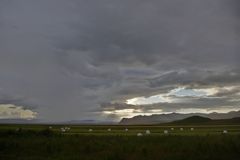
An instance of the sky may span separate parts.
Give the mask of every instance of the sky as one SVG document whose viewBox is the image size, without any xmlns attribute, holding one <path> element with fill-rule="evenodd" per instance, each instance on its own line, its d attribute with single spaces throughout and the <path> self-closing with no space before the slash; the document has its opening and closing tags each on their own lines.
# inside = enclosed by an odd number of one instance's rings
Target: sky
<svg viewBox="0 0 240 160">
<path fill-rule="evenodd" d="M 117 121 L 124 117 L 131 117 L 137 115 L 147 115 L 176 112 L 181 113 L 201 112 L 202 113 L 235 111 L 240 109 L 240 0 L 120 0 L 4 0 L 0 0 L 0 119 L 12 118 L 35 119 L 46 121 L 86 120 L 109 121 Z"/>
</svg>

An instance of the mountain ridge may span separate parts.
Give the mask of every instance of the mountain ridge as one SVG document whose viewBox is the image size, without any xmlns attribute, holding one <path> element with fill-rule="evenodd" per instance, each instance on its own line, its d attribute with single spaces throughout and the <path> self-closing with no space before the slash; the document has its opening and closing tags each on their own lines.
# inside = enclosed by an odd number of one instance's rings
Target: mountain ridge
<svg viewBox="0 0 240 160">
<path fill-rule="evenodd" d="M 189 117 L 181 120 L 174 121 L 169 123 L 164 124 L 167 125 L 229 125 L 240 124 L 240 117 L 230 118 L 232 119 L 216 119 L 214 120 L 209 118 L 198 116 L 191 116 L 193 117 Z"/>
<path fill-rule="evenodd" d="M 240 111 L 230 111 L 232 112 L 224 113 L 217 113 L 215 112 L 207 114 L 203 113 L 189 113 L 185 114 L 177 113 L 161 114 L 156 114 L 148 116 L 144 115 L 145 116 L 138 115 L 140 116 L 135 116 L 131 118 L 123 118 L 119 123 L 119 124 L 124 125 L 144 124 L 153 124 L 166 123 L 175 121 L 179 120 L 193 116 L 199 116 L 208 118 L 213 119 L 230 119 L 236 117 L 240 117 Z"/>
</svg>

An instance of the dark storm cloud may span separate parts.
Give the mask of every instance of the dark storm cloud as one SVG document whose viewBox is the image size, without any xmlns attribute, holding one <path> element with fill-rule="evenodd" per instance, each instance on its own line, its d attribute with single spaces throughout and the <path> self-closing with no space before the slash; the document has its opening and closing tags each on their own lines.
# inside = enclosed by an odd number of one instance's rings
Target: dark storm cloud
<svg viewBox="0 0 240 160">
<path fill-rule="evenodd" d="M 210 1 L 186 0 L 151 0 L 147 1 L 139 0 L 124 0 L 120 1 L 114 0 L 93 1 L 73 0 L 66 1 L 62 0 L 1 0 L 0 6 L 0 94 L 8 94 L 7 98 L 1 97 L 1 103 L 20 103 L 15 101 L 14 97 L 22 97 L 21 102 L 26 106 L 36 106 L 39 118 L 50 120 L 101 118 L 93 112 L 99 110 L 102 103 L 125 102 L 126 99 L 141 96 L 149 96 L 161 93 L 166 93 L 181 85 L 197 88 L 223 86 L 239 86 L 240 79 L 239 66 L 240 57 L 239 32 L 239 0 L 214 0 Z M 169 106 L 173 110 L 179 107 Z M 222 90 L 223 94 L 230 91 Z M 226 104 L 221 101 L 217 104 Z M 202 102 L 196 101 L 200 106 Z M 213 103 L 206 100 L 210 105 Z M 191 104 L 198 106 L 195 102 Z M 195 107 L 190 105 L 186 107 Z"/>
<path fill-rule="evenodd" d="M 15 96 L 11 95 L 7 95 L 7 94 L 2 92 L 0 88 L 0 106 L 1 104 L 3 105 L 8 104 L 12 104 L 16 106 L 22 106 L 23 109 L 29 109 L 33 110 L 37 108 L 37 104 L 31 104 L 31 102 L 30 101 L 26 102 L 25 103 L 25 98 L 20 96 L 14 95 Z"/>
<path fill-rule="evenodd" d="M 137 62 L 149 65 L 157 63 L 159 67 L 169 67 L 174 68 L 179 65 L 184 67 L 187 65 L 191 66 L 196 61 L 200 66 L 202 62 L 215 65 L 222 65 L 223 62 L 229 62 L 232 66 L 236 55 L 235 50 L 237 46 L 235 38 L 235 26 L 236 16 L 233 7 L 225 1 L 207 1 L 202 3 L 195 1 L 181 0 L 174 3 L 167 1 L 155 1 L 136 3 L 138 1 L 124 1 L 120 4 L 115 2 L 106 4 L 102 3 L 95 6 L 91 3 L 84 4 L 86 8 L 91 7 L 91 10 L 83 11 L 86 16 L 85 23 L 77 23 L 69 26 L 76 31 L 76 35 L 69 40 L 59 42 L 58 46 L 64 50 L 77 50 L 83 54 L 89 54 L 93 60 L 92 64 L 99 65 L 106 62 L 115 64 L 118 63 L 135 63 Z M 79 17 L 82 18 L 80 12 Z M 226 30 L 229 32 L 221 32 Z M 79 4 L 80 8 L 83 5 Z"/>
<path fill-rule="evenodd" d="M 211 70 L 205 69 L 191 69 L 174 71 L 164 74 L 160 76 L 149 79 L 149 86 L 152 87 L 157 87 L 161 85 L 174 85 L 172 84 L 187 85 L 197 87 L 202 87 L 210 85 L 222 86 L 229 85 L 237 85 L 239 84 L 240 76 L 240 71 L 238 70 L 230 70 L 232 69 L 225 70 L 224 68 L 220 68 L 220 69 Z"/>
</svg>

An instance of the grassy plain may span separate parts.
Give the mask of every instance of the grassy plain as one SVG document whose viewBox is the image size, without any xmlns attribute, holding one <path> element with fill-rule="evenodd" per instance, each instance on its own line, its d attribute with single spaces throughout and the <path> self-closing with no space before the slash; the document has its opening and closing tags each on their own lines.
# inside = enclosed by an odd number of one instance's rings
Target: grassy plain
<svg viewBox="0 0 240 160">
<path fill-rule="evenodd" d="M 192 126 L 188 125 L 184 126 L 166 126 L 152 125 L 140 126 L 96 125 L 41 125 L 0 125 L 0 159 L 3 160 L 61 160 L 102 160 L 142 160 L 146 159 L 153 160 L 193 160 L 216 159 L 221 160 L 230 159 L 234 160 L 240 158 L 240 125 L 213 125 L 203 126 L 205 125 Z M 69 127 L 70 131 L 62 132 L 60 129 L 64 127 Z M 146 130 L 150 130 L 151 134 L 146 136 L 145 132 Z M 136 133 L 143 133 L 143 137 L 137 137 Z M 168 130 L 169 134 L 163 134 L 164 130 Z M 227 130 L 228 134 L 222 134 L 223 130 Z M 88 132 L 90 128 L 93 132 Z M 194 127 L 193 131 L 189 130 Z M 111 127 L 111 131 L 107 130 Z M 128 131 L 124 130 L 128 127 Z M 174 127 L 174 131 L 170 129 Z M 179 130 L 183 127 L 183 131 Z"/>
</svg>

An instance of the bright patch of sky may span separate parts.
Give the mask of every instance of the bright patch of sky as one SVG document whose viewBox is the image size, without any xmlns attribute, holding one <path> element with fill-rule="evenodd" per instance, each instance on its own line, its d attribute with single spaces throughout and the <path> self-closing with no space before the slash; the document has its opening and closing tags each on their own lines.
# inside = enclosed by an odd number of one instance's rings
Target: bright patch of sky
<svg viewBox="0 0 240 160">
<path fill-rule="evenodd" d="M 179 97 L 205 97 L 213 95 L 217 93 L 219 91 L 215 88 L 201 89 L 187 89 L 183 87 L 179 88 L 169 91 L 171 92 L 167 95 L 173 95 Z"/>
<path fill-rule="evenodd" d="M 127 104 L 138 105 L 142 105 L 151 104 L 163 102 L 169 102 L 171 101 L 169 97 L 165 97 L 161 94 L 157 95 L 148 97 L 138 97 L 130 99 L 129 98 L 126 102 Z"/>
<path fill-rule="evenodd" d="M 160 114 L 165 113 L 166 114 L 171 112 L 162 112 L 162 109 L 156 109 L 148 110 L 147 112 L 140 109 L 121 109 L 121 110 L 105 111 L 103 111 L 103 115 L 115 115 L 120 119 L 124 117 L 125 118 L 129 118 L 140 115 L 144 115 L 148 116 L 154 114 Z"/>
<path fill-rule="evenodd" d="M 32 119 L 36 118 L 37 114 L 36 112 L 32 111 L 29 109 L 25 109 L 21 106 L 17 106 L 12 104 L 0 104 L 0 119 Z"/>
<path fill-rule="evenodd" d="M 148 97 L 137 97 L 130 99 L 126 100 L 126 101 L 127 104 L 136 105 L 156 104 L 157 103 L 171 103 L 176 101 L 176 99 L 177 98 L 185 97 L 206 97 L 211 96 L 217 93 L 218 91 L 218 89 L 217 88 L 199 89 L 187 89 L 184 87 L 180 87 L 170 91 L 169 93 L 161 94 L 156 95 Z M 176 98 L 172 97 L 174 95 Z"/>
<path fill-rule="evenodd" d="M 129 105 L 135 105 L 141 107 L 139 108 L 143 107 L 145 109 L 138 109 L 134 108 L 130 109 L 119 109 L 107 111 L 103 111 L 103 115 L 114 115 L 119 118 L 119 119 L 124 117 L 126 118 L 130 118 L 139 115 L 165 114 L 171 113 L 173 112 L 185 114 L 190 113 L 203 113 L 208 114 L 214 112 L 222 113 L 226 113 L 232 111 L 238 111 L 240 107 L 229 104 L 231 105 L 227 106 L 221 106 L 217 107 L 211 106 L 211 104 L 208 105 L 210 106 L 204 106 L 200 108 L 194 108 L 195 104 L 194 101 L 197 100 L 204 98 L 210 99 L 212 98 L 216 100 L 217 99 L 221 97 L 217 97 L 218 93 L 222 93 L 224 91 L 230 92 L 237 88 L 238 86 L 215 87 L 207 88 L 188 88 L 184 86 L 183 87 L 179 87 L 171 90 L 168 92 L 155 95 L 147 97 L 137 97 L 129 99 L 127 99 L 125 103 Z M 175 107 L 178 103 L 180 107 L 179 109 L 175 108 L 172 109 L 170 108 L 166 110 L 160 107 L 162 102 L 164 106 L 165 105 L 173 103 L 175 104 Z M 147 106 L 153 104 L 157 104 L 160 103 L 159 107 L 158 105 L 154 108 L 149 108 L 148 110 Z M 192 107 L 188 105 L 190 107 L 186 108 L 181 108 L 182 103 L 183 104 L 192 104 Z M 240 101 L 237 99 L 231 99 L 227 101 Z"/>
</svg>

